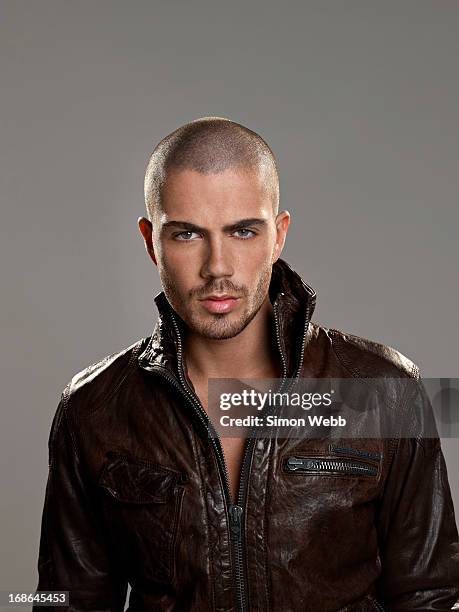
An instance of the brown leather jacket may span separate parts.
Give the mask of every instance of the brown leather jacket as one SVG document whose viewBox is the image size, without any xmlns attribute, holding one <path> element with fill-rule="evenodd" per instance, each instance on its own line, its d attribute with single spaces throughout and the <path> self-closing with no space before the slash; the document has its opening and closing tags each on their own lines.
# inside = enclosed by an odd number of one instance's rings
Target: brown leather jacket
<svg viewBox="0 0 459 612">
<path fill-rule="evenodd" d="M 49 471 L 41 529 L 38 590 L 69 590 L 71 611 L 123 611 L 129 582 L 131 590 L 128 610 L 174 611 L 335 612 L 450 610 L 459 597 L 459 552 L 458 535 L 444 458 L 438 438 L 345 440 L 350 454 L 339 455 L 346 469 L 357 456 L 368 469 L 363 473 L 347 470 L 329 474 L 326 461 L 315 472 L 289 471 L 286 461 L 289 456 L 337 458 L 322 439 L 250 438 L 246 446 L 237 503 L 232 503 L 220 441 L 207 436 L 211 423 L 188 382 L 182 366 L 181 322 L 162 292 L 154 298 L 160 315 L 152 335 L 90 366 L 74 376 L 64 390 L 52 424 L 49 442 Z M 386 346 L 311 322 L 316 294 L 281 258 L 274 265 L 269 294 L 276 314 L 274 333 L 286 377 L 419 377 L 418 367 L 399 352 Z"/>
</svg>

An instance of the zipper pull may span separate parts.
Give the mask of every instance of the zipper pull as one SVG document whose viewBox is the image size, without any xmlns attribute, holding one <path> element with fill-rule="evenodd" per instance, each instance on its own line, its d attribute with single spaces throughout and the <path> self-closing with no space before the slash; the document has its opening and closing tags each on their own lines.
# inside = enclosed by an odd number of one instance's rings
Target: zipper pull
<svg viewBox="0 0 459 612">
<path fill-rule="evenodd" d="M 298 458 L 293 456 L 289 456 L 286 462 L 286 466 L 288 470 L 293 471 L 304 465 L 304 461 L 302 458 Z"/>
<path fill-rule="evenodd" d="M 237 540 L 241 540 L 242 530 L 242 516 L 243 508 L 238 505 L 232 505 L 230 509 L 230 529 L 232 534 Z"/>
</svg>

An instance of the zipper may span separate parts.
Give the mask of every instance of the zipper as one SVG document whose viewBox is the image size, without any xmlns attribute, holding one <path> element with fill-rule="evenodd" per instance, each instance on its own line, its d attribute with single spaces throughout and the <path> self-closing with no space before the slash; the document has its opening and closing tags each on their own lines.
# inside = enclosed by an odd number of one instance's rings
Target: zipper
<svg viewBox="0 0 459 612">
<path fill-rule="evenodd" d="M 186 397 L 208 433 L 217 458 L 217 464 L 220 469 L 220 473 L 223 479 L 223 486 L 229 518 L 230 536 L 236 561 L 235 566 L 235 574 L 237 590 L 238 608 L 240 612 L 246 612 L 245 599 L 244 573 L 242 563 L 242 519 L 243 507 L 232 503 L 228 473 L 220 438 L 199 399 L 189 386 L 185 378 L 183 370 L 183 352 L 180 331 L 173 310 L 169 308 L 178 343 L 177 352 L 179 378 L 181 384 L 178 384 L 177 379 L 161 366 L 156 366 L 152 369 L 156 370 L 173 385 L 180 393 Z"/>
<path fill-rule="evenodd" d="M 237 498 L 234 504 L 231 495 L 228 473 L 220 438 L 199 399 L 189 386 L 185 378 L 183 370 L 183 357 L 182 342 L 180 332 L 173 310 L 170 306 L 169 310 L 176 334 L 178 345 L 177 349 L 178 369 L 180 382 L 162 366 L 157 365 L 146 369 L 157 372 L 172 384 L 189 402 L 194 409 L 200 421 L 208 433 L 217 457 L 217 464 L 223 479 L 223 486 L 229 519 L 229 527 L 235 562 L 235 570 L 236 592 L 239 612 L 248 612 L 248 588 L 245 567 L 245 541 L 244 534 L 246 493 L 249 469 L 253 453 L 255 438 L 250 435 L 254 432 L 255 427 L 250 430 L 245 441 Z M 282 381 L 278 391 L 282 391 L 287 377 L 287 366 L 286 359 L 281 347 L 278 317 L 278 300 L 285 294 L 280 292 L 273 305 L 275 328 L 277 344 L 282 364 Z M 305 314 L 304 329 L 299 361 L 291 387 L 299 377 L 304 357 L 305 343 L 310 314 L 310 304 L 308 300 Z M 265 408 L 260 412 L 266 412 Z"/>
<path fill-rule="evenodd" d="M 385 612 L 385 608 L 381 605 L 377 599 L 373 598 L 372 599 L 374 604 L 377 611 L 380 612 Z"/>
<path fill-rule="evenodd" d="M 236 569 L 238 592 L 238 597 L 240 605 L 240 612 L 246 612 L 247 608 L 247 599 L 248 587 L 246 582 L 244 549 L 245 545 L 244 534 L 244 511 L 246 503 L 246 495 L 249 470 L 252 459 L 256 436 L 255 428 L 251 428 L 246 438 L 243 454 L 237 499 L 232 514 L 232 522 L 236 536 Z M 281 343 L 278 316 L 278 306 L 279 300 L 285 293 L 280 292 L 273 305 L 275 328 L 277 345 L 281 360 L 282 366 L 282 381 L 278 391 L 282 391 L 287 379 L 287 365 L 285 356 L 283 352 Z M 304 355 L 306 335 L 309 323 L 310 304 L 308 300 L 305 314 L 304 327 L 299 363 L 293 379 L 297 380 L 301 371 Z M 264 407 L 260 414 L 264 414 L 268 411 Z"/>
<path fill-rule="evenodd" d="M 292 456 L 288 456 L 284 464 L 285 471 L 302 471 L 314 473 L 323 472 L 330 473 L 359 474 L 376 475 L 378 470 L 376 466 L 359 461 L 332 458 L 304 457 Z"/>
</svg>

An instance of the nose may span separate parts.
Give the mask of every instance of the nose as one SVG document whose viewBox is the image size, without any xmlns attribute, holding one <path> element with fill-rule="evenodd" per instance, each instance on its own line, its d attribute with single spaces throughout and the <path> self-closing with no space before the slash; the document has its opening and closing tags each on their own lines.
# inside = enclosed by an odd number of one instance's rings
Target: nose
<svg viewBox="0 0 459 612">
<path fill-rule="evenodd" d="M 205 256 L 201 271 L 201 276 L 206 279 L 233 276 L 233 264 L 230 249 L 225 249 L 223 242 L 223 240 L 218 237 L 213 237 L 208 240 L 206 245 Z"/>
</svg>

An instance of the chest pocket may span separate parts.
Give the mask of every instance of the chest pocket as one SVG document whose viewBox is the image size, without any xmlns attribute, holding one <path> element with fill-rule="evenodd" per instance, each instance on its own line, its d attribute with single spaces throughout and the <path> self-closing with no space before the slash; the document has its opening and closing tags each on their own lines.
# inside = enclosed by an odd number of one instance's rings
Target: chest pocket
<svg viewBox="0 0 459 612">
<path fill-rule="evenodd" d="M 139 578 L 161 583 L 169 583 L 175 578 L 175 548 L 179 526 L 184 489 L 183 484 L 187 479 L 184 473 L 149 461 L 116 452 L 109 452 L 97 483 L 104 496 L 103 506 L 107 523 L 116 548 L 123 556 L 124 564 L 133 575 Z"/>
<path fill-rule="evenodd" d="M 281 465 L 283 485 L 290 495 L 304 501 L 313 498 L 321 503 L 323 507 L 332 507 L 341 512 L 375 500 L 379 494 L 382 480 L 383 456 L 381 450 L 374 447 L 364 448 L 354 441 L 350 442 L 339 444 L 318 445 L 313 448 L 297 447 L 290 448 L 281 458 Z"/>
<path fill-rule="evenodd" d="M 353 446 L 330 443 L 325 450 L 319 449 L 317 453 L 292 452 L 283 456 L 283 472 L 294 472 L 312 475 L 321 475 L 349 477 L 357 477 L 365 479 L 375 480 L 380 476 L 382 459 L 382 453 L 376 450 L 363 449 Z"/>
<path fill-rule="evenodd" d="M 292 455 L 288 455 L 284 462 L 284 471 L 289 472 L 297 472 L 314 475 L 320 474 L 334 476 L 343 476 L 376 477 L 378 473 L 378 467 L 373 464 L 353 459 L 344 459 L 333 457 L 315 457 L 309 456 L 303 457 Z"/>
</svg>

